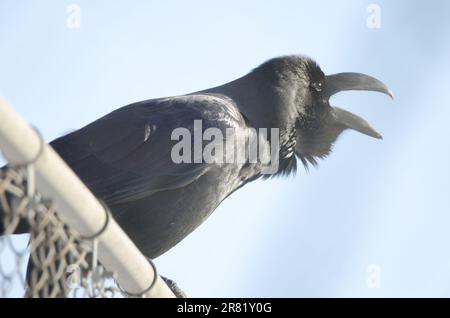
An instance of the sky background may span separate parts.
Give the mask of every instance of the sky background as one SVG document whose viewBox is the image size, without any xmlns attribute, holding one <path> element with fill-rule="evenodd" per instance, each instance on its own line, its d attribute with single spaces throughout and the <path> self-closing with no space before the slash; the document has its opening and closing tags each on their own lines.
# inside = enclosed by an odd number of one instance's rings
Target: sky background
<svg viewBox="0 0 450 318">
<path fill-rule="evenodd" d="M 0 0 L 0 94 L 29 122 L 39 128 L 47 141 L 80 127 L 121 106 L 140 100 L 188 93 L 225 83 L 243 75 L 269 58 L 289 54 L 304 54 L 316 59 L 326 74 L 348 71 L 363 72 L 383 80 L 397 96 L 394 102 L 379 93 L 350 92 L 333 97 L 332 103 L 361 115 L 384 135 L 381 142 L 353 132 L 346 132 L 337 143 L 333 155 L 308 173 L 300 169 L 295 177 L 250 183 L 224 201 L 207 221 L 177 246 L 156 260 L 159 273 L 176 281 L 189 296 L 272 297 L 450 297 L 450 124 L 450 79 L 450 26 L 448 1 L 350 1 L 124 1 L 30 1 Z M 80 28 L 68 28 L 66 7 L 73 2 L 81 9 Z M 367 8 L 375 2 L 381 10 L 381 28 L 369 28 Z"/>
</svg>

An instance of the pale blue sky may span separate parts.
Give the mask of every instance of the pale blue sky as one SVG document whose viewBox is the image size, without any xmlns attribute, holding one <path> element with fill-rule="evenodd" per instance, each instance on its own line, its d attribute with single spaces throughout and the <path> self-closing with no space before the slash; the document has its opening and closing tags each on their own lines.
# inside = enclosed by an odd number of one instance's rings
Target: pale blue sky
<svg viewBox="0 0 450 318">
<path fill-rule="evenodd" d="M 448 1 L 325 1 L 113 1 L 26 1 L 0 0 L 0 93 L 31 123 L 40 129 L 48 141 L 72 129 L 79 128 L 112 110 L 138 100 L 186 93 L 214 86 L 237 78 L 271 57 L 287 54 L 306 54 L 317 60 L 326 73 L 354 71 L 370 74 L 385 81 L 397 96 L 394 102 L 379 94 L 350 92 L 334 97 L 333 103 L 365 117 L 384 135 L 382 142 L 348 131 L 338 142 L 332 156 L 308 173 L 300 169 L 295 178 L 252 183 L 240 190 L 222 204 L 206 223 L 176 247 L 156 260 L 160 273 L 173 279 L 191 296 L 357 296 L 450 296 L 450 206 L 449 189 L 450 163 L 449 86 L 450 26 Z M 77 2 L 81 9 L 81 29 L 66 28 L 66 5 Z M 381 29 L 368 29 L 366 7 L 373 2 L 381 7 Z M 367 288 L 367 267 L 375 263 L 381 270 L 381 289 Z"/>
</svg>

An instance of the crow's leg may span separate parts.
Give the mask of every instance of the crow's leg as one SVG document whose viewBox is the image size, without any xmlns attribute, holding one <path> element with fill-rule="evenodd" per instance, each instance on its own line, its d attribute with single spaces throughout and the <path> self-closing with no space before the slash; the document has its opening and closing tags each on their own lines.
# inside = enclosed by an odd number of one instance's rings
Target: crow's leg
<svg viewBox="0 0 450 318">
<path fill-rule="evenodd" d="M 185 292 L 181 290 L 178 286 L 174 281 L 163 276 L 160 276 L 165 282 L 169 288 L 170 288 L 177 298 L 187 298 L 187 296 Z"/>
</svg>

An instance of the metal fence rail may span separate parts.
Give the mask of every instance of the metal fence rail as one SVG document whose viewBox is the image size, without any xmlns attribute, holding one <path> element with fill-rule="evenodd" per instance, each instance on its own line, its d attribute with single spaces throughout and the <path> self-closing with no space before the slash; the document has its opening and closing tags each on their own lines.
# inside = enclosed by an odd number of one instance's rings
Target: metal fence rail
<svg viewBox="0 0 450 318">
<path fill-rule="evenodd" d="M 72 229 L 84 237 L 89 237 L 101 233 L 95 238 L 98 245 L 98 258 L 100 262 L 109 272 L 114 272 L 116 280 L 124 291 L 131 295 L 140 295 L 144 292 L 143 297 L 174 297 L 172 291 L 156 273 L 152 265 L 128 237 L 111 216 L 108 220 L 103 206 L 52 148 L 43 142 L 38 133 L 32 128 L 4 101 L 0 99 L 0 149 L 11 166 L 21 165 L 31 163 L 34 170 L 36 187 L 43 197 L 52 199 L 59 218 Z"/>
</svg>

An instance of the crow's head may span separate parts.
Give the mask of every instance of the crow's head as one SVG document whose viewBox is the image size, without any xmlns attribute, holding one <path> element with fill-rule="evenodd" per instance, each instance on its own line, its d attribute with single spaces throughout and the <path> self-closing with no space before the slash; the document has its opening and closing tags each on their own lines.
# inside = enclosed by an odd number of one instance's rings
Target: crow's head
<svg viewBox="0 0 450 318">
<path fill-rule="evenodd" d="M 331 152 L 333 144 L 344 130 L 351 129 L 375 138 L 382 139 L 381 135 L 377 132 L 362 118 L 345 110 L 330 105 L 330 97 L 339 92 L 351 90 L 361 90 L 381 92 L 393 98 L 393 94 L 385 84 L 370 76 L 358 73 L 342 73 L 331 75 L 325 75 L 316 62 L 305 56 L 285 56 L 272 59 L 264 63 L 243 77 L 221 86 L 203 92 L 218 93 L 231 97 L 236 103 L 250 126 L 257 128 L 280 128 L 280 134 L 281 158 L 287 159 L 281 162 L 281 174 L 287 174 L 295 170 L 294 152 L 299 157 L 305 166 L 312 165 L 317 165 L 317 159 L 324 158 Z"/>
<path fill-rule="evenodd" d="M 309 60 L 306 64 L 307 68 L 308 80 L 307 87 L 304 88 L 305 92 L 301 95 L 304 99 L 299 105 L 299 114 L 296 126 L 296 134 L 297 138 L 296 147 L 296 153 L 306 167 L 308 164 L 317 165 L 317 158 L 325 158 L 331 151 L 333 144 L 344 130 L 351 129 L 377 139 L 382 139 L 382 136 L 374 129 L 369 124 L 366 120 L 350 112 L 335 106 L 331 106 L 329 101 L 331 96 L 341 91 L 356 90 L 377 91 L 388 95 L 393 99 L 393 93 L 389 90 L 387 86 L 380 81 L 367 75 L 358 73 L 342 73 L 325 76 L 316 63 Z"/>
<path fill-rule="evenodd" d="M 255 70 L 255 74 L 260 74 L 272 84 L 268 90 L 271 96 L 277 96 L 277 107 L 282 109 L 281 122 L 295 122 L 296 138 L 295 153 L 302 161 L 305 166 L 317 164 L 317 159 L 324 158 L 330 153 L 334 143 L 342 132 L 347 129 L 351 129 L 375 138 L 382 139 L 381 135 L 376 131 L 362 118 L 345 110 L 330 105 L 330 97 L 341 91 L 356 90 L 377 91 L 388 95 L 393 99 L 393 95 L 386 85 L 374 78 L 367 75 L 356 73 L 342 73 L 331 75 L 325 75 L 318 65 L 312 60 L 306 57 L 298 56 L 287 56 L 273 59 L 265 63 Z"/>
</svg>

